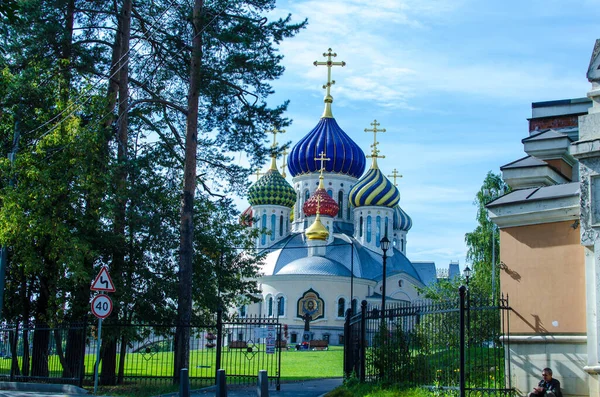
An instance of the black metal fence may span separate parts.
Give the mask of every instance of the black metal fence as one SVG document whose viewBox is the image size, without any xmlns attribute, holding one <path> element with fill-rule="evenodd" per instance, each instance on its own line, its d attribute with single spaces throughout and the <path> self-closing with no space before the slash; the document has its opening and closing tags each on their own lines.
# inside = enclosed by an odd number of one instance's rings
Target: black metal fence
<svg viewBox="0 0 600 397">
<path fill-rule="evenodd" d="M 17 324 L 0 326 L 0 380 L 13 381 L 75 384 L 80 386 L 93 384 L 98 343 L 96 322 L 92 323 L 66 324 L 54 327 Z M 242 384 L 255 384 L 259 370 L 267 370 L 270 382 L 279 388 L 281 351 L 280 347 L 281 325 L 276 318 L 252 317 L 224 323 L 219 317 L 216 323 L 190 326 L 190 353 L 188 373 L 191 387 L 200 387 L 214 384 L 217 368 L 225 369 L 229 383 Z M 107 322 L 102 325 L 101 361 L 98 369 L 100 384 L 167 384 L 173 382 L 175 325 L 149 324 L 118 324 Z"/>
<path fill-rule="evenodd" d="M 347 376 L 356 375 L 362 383 L 378 381 L 406 386 L 422 386 L 437 390 L 455 391 L 457 395 L 487 396 L 492 395 L 509 395 L 513 392 L 510 381 L 509 367 L 505 365 L 510 350 L 500 342 L 508 343 L 508 316 L 510 308 L 507 297 L 493 302 L 488 299 L 476 298 L 464 299 L 463 306 L 458 299 L 440 302 L 424 301 L 388 306 L 383 312 L 377 307 L 368 308 L 364 300 L 360 312 L 352 317 L 348 311 L 345 333 L 346 337 L 344 370 Z"/>
</svg>

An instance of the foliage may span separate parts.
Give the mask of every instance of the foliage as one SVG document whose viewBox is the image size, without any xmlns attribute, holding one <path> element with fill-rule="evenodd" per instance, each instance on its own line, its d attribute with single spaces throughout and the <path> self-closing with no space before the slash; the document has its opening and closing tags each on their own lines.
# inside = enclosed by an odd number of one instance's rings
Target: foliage
<svg viewBox="0 0 600 397">
<path fill-rule="evenodd" d="M 499 291 L 499 234 L 498 230 L 491 221 L 485 206 L 495 198 L 503 194 L 502 192 L 508 192 L 509 188 L 504 182 L 499 174 L 495 174 L 490 171 L 486 176 L 480 189 L 477 193 L 473 204 L 477 206 L 477 218 L 478 225 L 474 231 L 465 234 L 465 241 L 468 248 L 467 257 L 467 261 L 471 263 L 473 272 L 470 284 L 471 289 L 479 293 L 483 296 L 492 296 L 492 257 L 495 257 L 495 290 L 497 295 Z M 492 255 L 492 245 L 496 254 Z"/>
</svg>

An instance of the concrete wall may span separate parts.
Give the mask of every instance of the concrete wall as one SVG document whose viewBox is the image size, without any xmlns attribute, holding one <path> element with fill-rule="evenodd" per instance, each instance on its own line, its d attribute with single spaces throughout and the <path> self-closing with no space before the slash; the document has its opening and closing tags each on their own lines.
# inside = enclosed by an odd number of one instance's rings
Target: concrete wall
<svg viewBox="0 0 600 397">
<path fill-rule="evenodd" d="M 510 327 L 511 334 L 544 334 L 555 333 L 586 334 L 584 249 L 580 244 L 579 228 L 572 229 L 572 221 L 550 223 L 506 228 L 500 230 L 501 291 L 510 296 L 510 304 L 513 309 Z"/>
<path fill-rule="evenodd" d="M 564 397 L 588 396 L 588 375 L 583 369 L 587 361 L 586 346 L 586 338 L 582 336 L 574 337 L 557 337 L 512 337 L 510 342 L 511 360 L 511 372 L 512 386 L 516 388 L 519 395 L 527 395 L 539 382 L 543 368 L 550 367 L 553 371 L 553 376 L 560 381 Z"/>
</svg>

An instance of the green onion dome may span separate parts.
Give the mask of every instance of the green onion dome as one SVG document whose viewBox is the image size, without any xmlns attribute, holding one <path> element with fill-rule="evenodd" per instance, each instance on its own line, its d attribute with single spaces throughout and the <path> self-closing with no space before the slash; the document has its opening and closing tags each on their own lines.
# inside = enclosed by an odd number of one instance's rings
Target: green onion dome
<svg viewBox="0 0 600 397">
<path fill-rule="evenodd" d="M 295 204 L 296 198 L 296 193 L 292 187 L 273 165 L 255 184 L 250 187 L 248 201 L 252 206 L 261 205 L 277 205 L 291 208 Z"/>
</svg>

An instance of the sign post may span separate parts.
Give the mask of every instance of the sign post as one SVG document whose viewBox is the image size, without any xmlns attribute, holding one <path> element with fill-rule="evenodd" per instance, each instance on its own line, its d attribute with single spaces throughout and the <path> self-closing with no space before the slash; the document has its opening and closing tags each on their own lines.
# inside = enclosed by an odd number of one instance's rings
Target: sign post
<svg viewBox="0 0 600 397">
<path fill-rule="evenodd" d="M 93 291 L 99 291 L 100 293 L 93 298 L 91 302 L 91 311 L 98 319 L 98 330 L 97 339 L 96 360 L 94 382 L 94 394 L 97 394 L 99 363 L 100 359 L 102 323 L 103 319 L 108 317 L 111 313 L 113 308 L 113 304 L 111 298 L 104 293 L 109 292 L 115 292 L 115 288 L 108 272 L 108 268 L 103 266 L 93 282 L 90 289 Z"/>
</svg>

